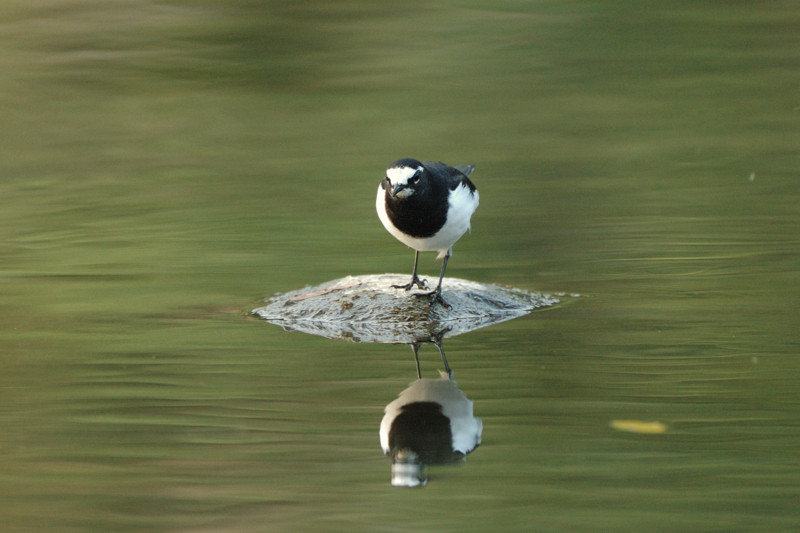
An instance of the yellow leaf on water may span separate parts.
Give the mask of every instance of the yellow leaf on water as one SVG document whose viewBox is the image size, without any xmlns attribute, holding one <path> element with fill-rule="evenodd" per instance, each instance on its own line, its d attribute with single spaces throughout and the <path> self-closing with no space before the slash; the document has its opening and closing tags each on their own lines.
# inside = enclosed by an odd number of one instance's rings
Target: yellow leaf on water
<svg viewBox="0 0 800 533">
<path fill-rule="evenodd" d="M 613 420 L 610 425 L 613 428 L 618 430 L 644 434 L 658 434 L 665 433 L 667 429 L 666 425 L 660 422 L 654 421 L 626 420 Z"/>
</svg>

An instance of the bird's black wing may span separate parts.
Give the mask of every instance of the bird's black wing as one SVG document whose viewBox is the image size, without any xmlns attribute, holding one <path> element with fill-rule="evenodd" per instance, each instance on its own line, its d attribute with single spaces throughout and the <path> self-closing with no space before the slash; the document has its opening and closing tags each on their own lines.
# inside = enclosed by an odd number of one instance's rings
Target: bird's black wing
<svg viewBox="0 0 800 533">
<path fill-rule="evenodd" d="M 423 165 L 427 170 L 447 184 L 448 189 L 453 190 L 463 183 L 472 191 L 476 190 L 475 185 L 470 181 L 468 177 L 474 169 L 474 165 L 463 165 L 456 167 L 452 167 L 441 162 L 422 162 Z"/>
</svg>

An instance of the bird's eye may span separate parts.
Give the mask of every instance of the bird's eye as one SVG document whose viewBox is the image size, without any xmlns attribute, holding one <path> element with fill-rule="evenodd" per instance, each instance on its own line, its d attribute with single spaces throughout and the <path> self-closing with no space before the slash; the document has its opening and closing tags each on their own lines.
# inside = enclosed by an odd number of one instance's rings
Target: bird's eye
<svg viewBox="0 0 800 533">
<path fill-rule="evenodd" d="M 408 183 L 412 185 L 414 185 L 419 182 L 420 177 L 419 174 L 416 174 L 409 178 Z"/>
</svg>

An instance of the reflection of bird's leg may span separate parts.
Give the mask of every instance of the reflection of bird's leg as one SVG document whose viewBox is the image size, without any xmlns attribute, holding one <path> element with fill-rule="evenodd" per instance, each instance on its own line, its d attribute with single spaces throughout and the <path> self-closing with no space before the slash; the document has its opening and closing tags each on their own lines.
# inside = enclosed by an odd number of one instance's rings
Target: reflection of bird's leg
<svg viewBox="0 0 800 533">
<path fill-rule="evenodd" d="M 435 343 L 440 352 L 444 366 L 450 380 L 452 380 L 454 376 L 452 371 L 448 363 L 443 348 L 442 341 L 439 337 L 439 339 L 435 339 L 434 343 Z"/>
<path fill-rule="evenodd" d="M 421 379 L 421 372 L 419 359 L 418 355 L 419 347 L 419 343 L 413 343 L 410 345 L 414 355 L 415 360 L 417 375 L 418 379 Z"/>
<path fill-rule="evenodd" d="M 430 339 L 430 342 L 436 345 L 440 353 L 445 370 L 450 380 L 453 380 L 454 374 L 448 363 L 443 347 L 442 338 L 445 333 L 450 330 L 448 328 Z M 419 358 L 419 351 L 421 344 L 420 342 L 415 342 L 410 344 L 412 350 L 414 355 L 418 379 L 421 379 L 421 370 Z"/>
</svg>

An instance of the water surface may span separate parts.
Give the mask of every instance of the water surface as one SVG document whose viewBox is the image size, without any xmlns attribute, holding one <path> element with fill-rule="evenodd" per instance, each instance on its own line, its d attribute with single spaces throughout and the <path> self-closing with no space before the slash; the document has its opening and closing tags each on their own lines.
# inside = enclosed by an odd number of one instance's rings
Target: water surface
<svg viewBox="0 0 800 533">
<path fill-rule="evenodd" d="M 5 531 L 515 531 L 794 531 L 800 476 L 797 324 L 800 283 L 798 220 L 800 16 L 790 3 L 644 2 L 455 2 L 365 6 L 361 3 L 131 2 L 6 2 L 0 10 L 3 178 L 0 182 L 0 354 L 0 511 Z M 410 270 L 412 254 L 383 230 L 374 212 L 374 195 L 386 164 L 405 156 L 473 164 L 482 203 L 447 268 L 451 276 L 548 293 L 581 293 L 557 306 L 446 341 L 448 360 L 484 425 L 483 443 L 462 467 L 431 469 L 429 486 L 419 490 L 392 489 L 377 437 L 383 410 L 417 375 L 407 346 L 349 343 L 289 332 L 246 316 L 264 297 L 344 277 Z M 667 431 L 653 434 L 619 431 L 614 420 L 660 422 Z M 434 377 L 441 361 L 433 345 L 420 350 L 423 376 Z M 421 258 L 422 273 L 439 273 L 432 256 Z"/>
</svg>

